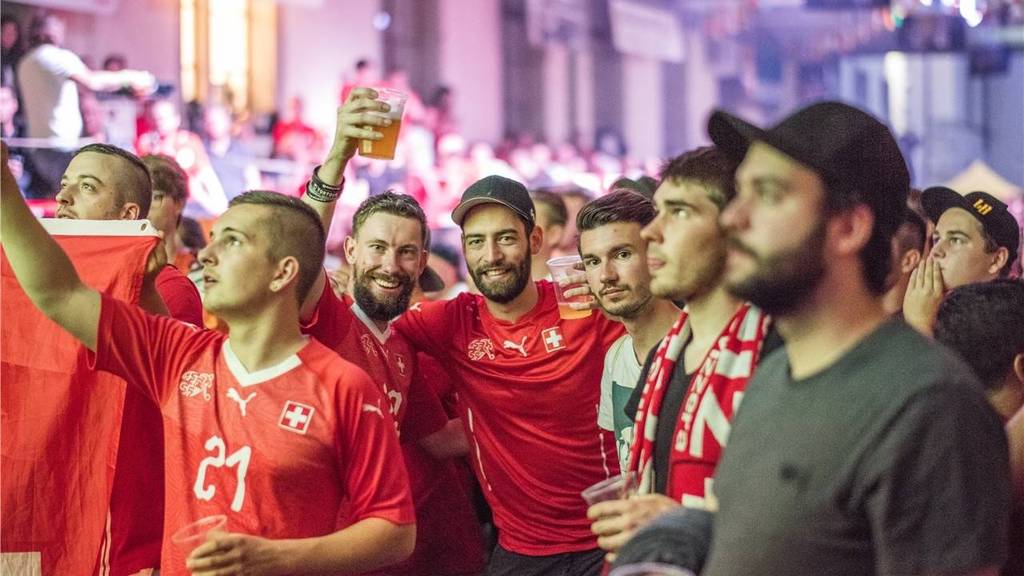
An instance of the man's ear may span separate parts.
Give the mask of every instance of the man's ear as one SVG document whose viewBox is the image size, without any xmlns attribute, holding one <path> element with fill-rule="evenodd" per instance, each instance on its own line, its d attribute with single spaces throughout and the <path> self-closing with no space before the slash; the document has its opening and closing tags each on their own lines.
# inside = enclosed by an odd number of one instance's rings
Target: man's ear
<svg viewBox="0 0 1024 576">
<path fill-rule="evenodd" d="M 142 211 L 138 203 L 132 202 L 126 202 L 122 207 L 120 211 L 120 219 L 125 220 L 138 220 Z"/>
<path fill-rule="evenodd" d="M 1009 257 L 1009 253 L 1007 248 L 1001 245 L 993 254 L 993 259 L 988 268 L 988 272 L 991 274 L 997 274 L 1005 265 Z"/>
<path fill-rule="evenodd" d="M 1024 387 L 1024 351 L 1016 355 L 1013 361 L 1013 372 L 1021 386 Z"/>
<path fill-rule="evenodd" d="M 837 255 L 843 255 L 858 254 L 870 240 L 875 219 L 871 210 L 866 205 L 860 204 L 849 210 L 831 217 L 829 224 L 830 239 L 832 248 Z"/>
<path fill-rule="evenodd" d="M 270 285 L 270 289 L 275 292 L 282 290 L 289 284 L 296 283 L 300 272 L 300 266 L 297 258 L 293 256 L 287 256 L 279 261 L 276 271 Z"/>
<path fill-rule="evenodd" d="M 918 249 L 913 249 L 906 252 L 903 256 L 900 263 L 900 269 L 902 274 L 909 274 L 917 267 L 920 262 L 922 254 Z"/>
<path fill-rule="evenodd" d="M 354 265 L 356 258 L 355 259 L 356 240 L 351 236 L 346 236 L 344 243 L 344 252 L 346 261 L 350 265 Z"/>
<path fill-rule="evenodd" d="M 531 254 L 536 255 L 542 250 L 544 239 L 544 230 L 539 226 L 535 225 L 529 236 Z"/>
</svg>

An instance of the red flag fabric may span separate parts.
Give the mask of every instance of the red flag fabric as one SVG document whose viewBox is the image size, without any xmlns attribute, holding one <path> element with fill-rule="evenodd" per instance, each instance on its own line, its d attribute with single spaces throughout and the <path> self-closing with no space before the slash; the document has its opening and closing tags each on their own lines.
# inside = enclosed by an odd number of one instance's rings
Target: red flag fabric
<svg viewBox="0 0 1024 576">
<path fill-rule="evenodd" d="M 110 493 L 116 460 L 125 385 L 121 378 L 88 369 L 85 348 L 35 307 L 21 289 L 4 253 L 0 255 L 0 312 L 0 465 L 3 519 L 0 536 L 3 565 L 18 574 L 67 575 L 95 575 L 106 525 Z M 138 303 L 146 259 L 158 240 L 149 221 L 101 221 L 41 220 L 70 257 L 84 283 L 121 300 Z"/>
</svg>

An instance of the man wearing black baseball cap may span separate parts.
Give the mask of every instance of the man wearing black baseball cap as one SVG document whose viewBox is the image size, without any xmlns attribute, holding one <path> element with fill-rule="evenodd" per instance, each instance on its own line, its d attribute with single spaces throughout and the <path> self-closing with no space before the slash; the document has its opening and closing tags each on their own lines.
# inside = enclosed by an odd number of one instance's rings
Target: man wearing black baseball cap
<svg viewBox="0 0 1024 576">
<path fill-rule="evenodd" d="M 985 192 L 973 192 L 963 195 L 949 188 L 939 186 L 926 189 L 922 195 L 922 204 L 927 215 L 936 225 L 933 237 L 933 247 L 928 258 L 919 265 L 912 275 L 904 303 L 904 315 L 908 323 L 923 333 L 931 335 L 938 309 L 946 291 L 967 284 L 988 281 L 1007 276 L 1017 258 L 1020 241 L 1020 227 L 1003 202 Z"/>
<path fill-rule="evenodd" d="M 725 112 L 714 112 L 708 125 L 712 141 L 742 162 L 737 172 L 738 195 L 721 216 L 731 238 L 725 274 L 727 289 L 772 314 L 786 347 L 763 360 L 750 383 L 717 470 L 714 486 L 719 502 L 710 557 L 703 573 L 709 576 L 760 574 L 995 574 L 1005 558 L 1007 511 L 1010 498 L 1007 442 L 998 416 L 992 411 L 976 378 L 957 357 L 884 312 L 881 301 L 890 264 L 890 239 L 901 222 L 910 180 L 905 162 L 889 129 L 870 115 L 842 103 L 822 102 L 798 111 L 770 129 L 761 129 Z"/>
<path fill-rule="evenodd" d="M 599 428 L 596 417 L 604 355 L 613 342 L 623 334 L 623 326 L 596 312 L 584 318 L 563 319 L 554 294 L 557 286 L 546 280 L 531 281 L 531 260 L 541 247 L 544 232 L 535 225 L 535 208 L 524 185 L 501 176 L 488 176 L 469 186 L 451 217 L 462 229 L 462 243 L 468 270 L 482 295 L 461 294 L 452 300 L 420 303 L 393 324 L 416 348 L 438 359 L 453 375 L 469 437 L 475 472 L 493 513 L 499 540 L 485 572 L 490 576 L 593 575 L 600 573 L 604 555 L 590 529 L 586 504 L 580 494 L 584 489 L 618 472 L 614 435 Z"/>
</svg>

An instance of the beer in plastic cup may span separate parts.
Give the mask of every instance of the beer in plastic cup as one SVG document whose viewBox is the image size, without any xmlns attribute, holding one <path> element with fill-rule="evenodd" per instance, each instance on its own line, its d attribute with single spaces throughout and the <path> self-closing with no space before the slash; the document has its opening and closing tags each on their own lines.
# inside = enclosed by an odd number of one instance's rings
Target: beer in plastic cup
<svg viewBox="0 0 1024 576">
<path fill-rule="evenodd" d="M 653 562 L 643 562 L 645 563 L 631 564 L 618 567 L 610 572 L 609 576 L 695 576 L 692 571 L 676 566 L 668 564 Z"/>
<path fill-rule="evenodd" d="M 564 291 L 575 287 L 582 286 L 582 284 L 559 285 L 558 282 L 570 276 L 581 272 L 581 268 L 576 267 L 582 263 L 581 257 L 577 255 L 570 255 L 549 259 L 547 264 L 553 280 L 556 284 L 555 289 L 560 317 L 567 320 L 589 317 L 591 313 L 591 309 L 578 310 L 571 307 L 569 302 L 585 303 L 589 302 L 590 297 L 586 295 L 575 296 L 567 299 L 563 294 Z"/>
<path fill-rule="evenodd" d="M 173 544 L 183 551 L 186 558 L 198 547 L 205 542 L 211 533 L 226 532 L 227 517 L 224 515 L 215 515 L 205 517 L 181 528 L 170 537 Z"/>
<path fill-rule="evenodd" d="M 386 88 L 373 88 L 378 94 L 378 100 L 387 103 L 390 107 L 389 112 L 372 112 L 378 115 L 390 118 L 392 123 L 388 126 L 375 126 L 370 128 L 379 132 L 383 135 L 382 140 L 360 140 L 359 149 L 359 154 L 364 157 L 389 160 L 394 158 L 396 147 L 401 126 L 404 107 L 407 97 L 403 92 Z"/>
<path fill-rule="evenodd" d="M 625 499 L 636 491 L 635 473 L 631 471 L 627 471 L 601 481 L 589 487 L 581 492 L 583 499 L 591 506 L 603 501 Z"/>
</svg>

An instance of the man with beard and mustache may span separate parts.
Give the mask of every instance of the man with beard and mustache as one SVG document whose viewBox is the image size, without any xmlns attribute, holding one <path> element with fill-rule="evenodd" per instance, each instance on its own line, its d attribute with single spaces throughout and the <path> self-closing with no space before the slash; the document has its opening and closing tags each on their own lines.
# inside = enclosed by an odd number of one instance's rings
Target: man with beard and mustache
<svg viewBox="0 0 1024 576">
<path fill-rule="evenodd" d="M 637 433 L 631 445 L 627 467 L 639 478 L 639 497 L 597 503 L 588 511 L 602 547 L 613 553 L 641 527 L 662 513 L 682 505 L 705 509 L 707 500 L 713 498 L 713 475 L 730 431 L 730 424 L 761 354 L 779 346 L 777 335 L 769 339 L 770 321 L 761 310 L 726 292 L 723 281 L 727 237 L 719 222 L 720 213 L 735 194 L 733 182 L 736 163 L 719 149 L 704 147 L 683 154 L 665 163 L 653 198 L 656 214 L 642 231 L 650 274 L 650 290 L 654 297 L 687 302 L 684 312 L 668 314 L 665 338 L 649 358 L 625 410 Z"/>
<path fill-rule="evenodd" d="M 460 423 L 450 423 L 439 402 L 426 387 L 414 385 L 416 371 L 415 354 L 404 337 L 393 332 L 389 323 L 408 309 L 414 286 L 426 268 L 428 233 L 425 215 L 415 199 L 408 195 L 388 192 L 366 199 L 353 214 L 351 233 L 345 240 L 344 252 L 351 269 L 352 296 L 338 297 L 328 284 L 326 272 L 320 274 L 303 304 L 301 314 L 304 331 L 366 371 L 377 383 L 401 434 L 402 442 L 418 441 L 433 455 L 443 457 L 466 452 L 466 446 Z M 372 130 L 376 124 L 367 125 L 366 115 L 385 106 L 371 89 L 355 89 L 339 110 L 335 137 L 324 163 L 314 171 L 302 199 L 316 210 L 327 230 L 334 212 L 334 202 L 340 193 L 345 167 L 355 152 L 359 136 Z"/>
<path fill-rule="evenodd" d="M 467 267 L 482 295 L 461 294 L 453 300 L 419 303 L 394 324 L 420 350 L 438 359 L 453 374 L 471 446 L 475 474 L 493 511 L 499 538 L 486 570 L 486 575 L 595 575 L 600 572 L 603 554 L 590 530 L 582 490 L 619 472 L 613 437 L 599 428 L 595 416 L 599 404 L 601 371 L 606 350 L 623 332 L 622 326 L 599 313 L 568 321 L 560 317 L 553 283 L 531 280 L 531 259 L 540 250 L 543 232 L 535 226 L 535 208 L 524 185 L 500 176 L 488 176 L 468 187 L 451 217 L 460 226 Z"/>
<path fill-rule="evenodd" d="M 786 347 L 763 361 L 748 388 L 716 475 L 715 490 L 719 503 L 705 575 L 758 574 L 996 574 L 1006 555 L 1006 534 L 1010 496 L 1007 439 L 974 374 L 953 354 L 885 313 L 881 300 L 891 260 L 891 237 L 902 221 L 910 177 L 895 139 L 883 123 L 856 108 L 826 101 L 800 110 L 770 129 L 761 129 L 725 112 L 715 112 L 708 123 L 711 140 L 741 164 L 737 171 L 738 195 L 721 216 L 730 238 L 724 283 L 735 296 L 749 300 L 773 316 Z"/>
<path fill-rule="evenodd" d="M 344 252 L 351 269 L 350 284 L 339 297 L 329 285 L 325 274 L 321 274 L 303 305 L 303 330 L 370 374 L 386 400 L 397 425 L 407 466 L 418 471 L 433 465 L 440 469 L 449 464 L 437 460 L 466 454 L 468 448 L 460 419 L 449 419 L 420 366 L 407 340 L 390 327 L 391 322 L 409 308 L 415 285 L 434 273 L 426 268 L 429 232 L 423 210 L 410 195 L 387 192 L 364 200 L 352 217 L 351 235 L 345 239 Z M 322 166 L 316 169 L 302 199 L 316 210 L 328 230 L 337 196 L 331 196 L 332 187 L 340 195 L 345 167 L 355 151 L 356 139 L 366 127 L 363 113 L 380 108 L 375 92 L 360 87 L 350 93 L 349 100 L 339 109 L 335 140 Z M 445 574 L 434 568 L 472 544 L 473 531 L 478 529 L 474 518 L 465 514 L 448 519 L 459 524 L 444 534 L 417 534 L 416 549 L 407 561 L 386 571 L 389 575 Z M 424 485 L 419 477 L 410 483 L 418 521 L 427 526 L 437 526 L 436 510 L 424 507 L 430 495 L 422 492 L 428 488 L 451 493 L 462 487 L 445 485 L 448 475 L 432 485 Z"/>
</svg>

